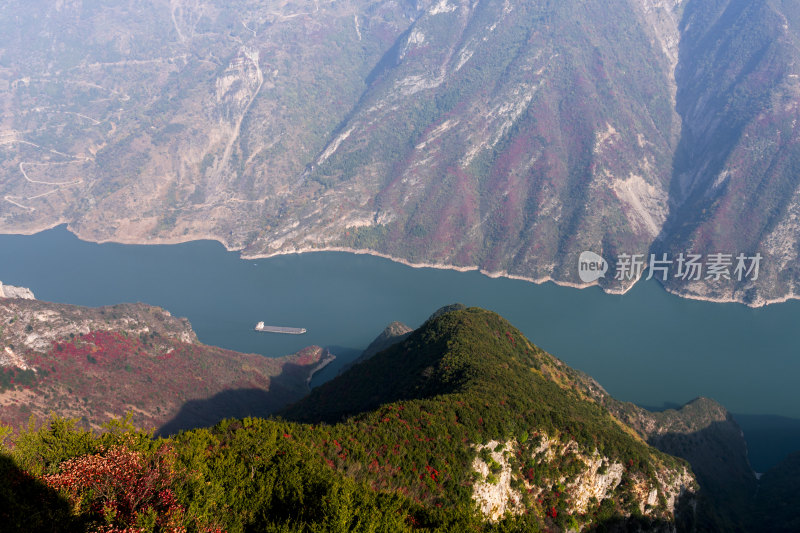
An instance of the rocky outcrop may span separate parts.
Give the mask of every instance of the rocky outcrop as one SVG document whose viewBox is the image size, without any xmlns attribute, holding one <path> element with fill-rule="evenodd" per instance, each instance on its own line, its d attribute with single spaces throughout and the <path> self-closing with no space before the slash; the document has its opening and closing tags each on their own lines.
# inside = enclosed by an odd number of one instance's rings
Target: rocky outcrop
<svg viewBox="0 0 800 533">
<path fill-rule="evenodd" d="M 723 517 L 727 524 L 727 531 L 748 531 L 741 526 L 752 509 L 753 497 L 757 491 L 757 480 L 748 460 L 746 443 L 741 429 L 732 416 L 724 407 L 710 399 L 698 398 L 678 409 L 652 413 L 643 410 L 633 417 L 632 425 L 638 429 L 650 444 L 666 453 L 685 459 L 690 463 L 701 487 L 702 498 L 700 511 L 712 512 L 702 507 L 714 508 L 714 515 Z"/>
<path fill-rule="evenodd" d="M 757 480 L 748 460 L 747 447 L 742 430 L 729 412 L 721 404 L 706 398 L 698 398 L 679 408 L 653 412 L 634 405 L 612 399 L 592 378 L 585 378 L 586 387 L 592 395 L 622 422 L 630 427 L 652 446 L 666 453 L 688 460 L 700 486 L 698 505 L 698 512 L 707 520 L 724 526 L 727 531 L 749 531 L 744 525 L 752 512 L 753 496 L 757 491 Z"/>
<path fill-rule="evenodd" d="M 99 330 L 123 331 L 130 335 L 156 335 L 186 343 L 194 343 L 198 340 L 187 319 L 174 317 L 166 310 L 142 304 L 125 304 L 96 308 L 91 308 L 35 301 L 6 299 L 0 301 L 0 323 L 3 327 L 1 341 L 6 346 L 12 346 L 19 351 L 45 351 L 51 348 L 54 342 Z"/>
<path fill-rule="evenodd" d="M 11 298 L 28 299 L 32 300 L 35 299 L 34 293 L 30 289 L 21 287 L 17 287 L 8 285 L 4 285 L 1 281 L 0 284 L 0 298 Z"/>
<path fill-rule="evenodd" d="M 388 325 L 380 335 L 366 348 L 362 354 L 355 362 L 359 362 L 367 359 L 373 356 L 377 353 L 393 345 L 403 341 L 414 330 L 401 322 L 395 321 Z"/>
<path fill-rule="evenodd" d="M 626 466 L 611 458 L 602 456 L 595 450 L 591 453 L 583 452 L 575 441 L 551 438 L 542 432 L 535 436 L 540 441 L 532 455 L 536 470 L 555 473 L 555 478 L 539 477 L 533 482 L 534 474 L 525 475 L 519 467 L 513 468 L 514 459 L 524 461 L 518 442 L 514 440 L 504 442 L 494 441 L 474 446 L 477 454 L 471 466 L 478 476 L 473 485 L 473 498 L 488 520 L 497 521 L 507 513 L 517 515 L 526 512 L 523 496 L 526 492 L 540 503 L 551 488 L 569 495 L 567 509 L 570 514 L 585 514 L 590 508 L 607 499 L 615 499 L 626 474 Z M 693 475 L 685 466 L 673 467 L 662 466 L 651 480 L 638 475 L 627 479 L 627 487 L 639 514 L 654 520 L 675 521 L 683 497 L 693 498 L 699 487 Z M 565 458 L 578 467 L 570 468 L 570 474 L 563 474 L 555 465 L 563 464 Z"/>
<path fill-rule="evenodd" d="M 512 488 L 511 483 L 513 476 L 512 470 L 508 459 L 508 446 L 515 443 L 503 443 L 493 440 L 485 444 L 474 446 L 478 454 L 473 461 L 472 468 L 479 476 L 473 484 L 473 497 L 483 514 L 491 521 L 496 521 L 507 513 L 518 514 L 524 512 L 525 508 L 522 502 L 522 495 L 518 489 Z M 485 461 L 479 453 L 486 449 L 489 453 L 489 462 Z"/>
<path fill-rule="evenodd" d="M 388 325 L 369 345 L 355 360 L 345 365 L 339 370 L 339 375 L 345 372 L 354 365 L 361 363 L 372 357 L 381 351 L 386 349 L 402 341 L 414 330 L 401 322 L 395 321 Z"/>
</svg>

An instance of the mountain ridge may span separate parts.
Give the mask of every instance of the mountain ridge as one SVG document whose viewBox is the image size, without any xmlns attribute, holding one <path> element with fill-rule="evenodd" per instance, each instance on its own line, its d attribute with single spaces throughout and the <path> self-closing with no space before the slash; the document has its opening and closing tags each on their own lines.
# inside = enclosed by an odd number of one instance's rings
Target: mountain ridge
<svg viewBox="0 0 800 533">
<path fill-rule="evenodd" d="M 574 371 L 533 345 L 505 320 L 488 311 L 460 306 L 434 315 L 404 340 L 354 366 L 333 380 L 314 389 L 310 395 L 278 414 L 290 420 L 316 424 L 371 424 L 393 420 L 395 411 L 412 409 L 413 402 L 425 402 L 424 411 L 446 409 L 454 400 L 458 406 L 456 419 L 464 418 L 463 424 L 471 425 L 480 413 L 479 423 L 495 440 L 476 449 L 523 448 L 528 434 L 535 434 L 543 451 L 551 448 L 556 458 L 570 450 L 582 457 L 581 462 L 588 470 L 578 469 L 576 485 L 568 490 L 584 494 L 582 484 L 607 483 L 596 478 L 603 460 L 596 464 L 592 458 L 598 454 L 610 465 L 624 462 L 617 459 L 617 445 L 640 458 L 648 446 L 633 430 L 615 418 L 570 380 Z M 523 472 L 509 466 L 506 459 L 494 457 L 504 472 L 498 489 L 493 488 L 492 478 L 475 493 L 484 513 L 496 520 L 505 512 L 496 507 L 516 514 L 521 511 L 518 497 L 511 497 Z M 508 436 L 509 421 L 496 418 L 495 408 L 513 416 L 516 438 Z M 493 459 L 487 455 L 483 464 L 475 462 L 474 468 L 486 470 Z M 663 464 L 655 456 L 649 456 L 643 464 Z M 578 496 L 579 508 L 583 509 L 590 496 Z M 676 505 L 678 493 L 670 493 L 669 501 Z M 673 478 L 671 474 L 658 474 L 659 479 Z M 523 427 L 527 429 L 524 437 L 518 436 Z M 596 489 L 608 497 L 607 489 Z M 663 459 L 667 465 L 674 459 Z M 601 443 L 608 436 L 608 444 Z M 587 494 L 594 490 L 586 487 Z"/>
<path fill-rule="evenodd" d="M 700 485 L 697 502 L 696 528 L 747 532 L 753 527 L 753 517 L 758 514 L 752 496 L 757 493 L 758 482 L 748 460 L 747 447 L 741 429 L 732 416 L 721 404 L 707 398 L 697 398 L 678 408 L 661 411 L 650 411 L 628 402 L 621 402 L 610 396 L 596 380 L 533 346 L 538 360 L 535 365 L 543 376 L 562 387 L 578 392 L 578 396 L 602 406 L 623 430 L 661 451 L 689 461 Z M 410 341 L 407 336 L 352 368 L 350 374 L 338 378 L 336 383 L 324 384 L 298 403 L 281 413 L 289 418 L 309 422 L 325 421 L 329 423 L 360 416 L 359 412 L 377 408 L 382 402 L 409 400 L 404 394 L 392 392 L 398 388 L 413 391 L 411 398 L 418 394 L 424 395 L 424 388 L 410 389 L 404 384 L 407 376 L 397 379 L 401 372 L 394 366 L 399 365 L 417 375 L 425 363 L 415 363 L 422 352 L 406 344 Z M 431 320 L 453 311 L 463 311 L 464 305 L 445 306 L 435 313 L 416 332 L 426 327 Z M 369 390 L 374 391 L 365 395 L 356 387 L 358 383 L 371 383 Z M 376 381 L 378 375 L 391 376 L 388 382 Z M 429 365 L 425 370 L 429 375 L 435 373 Z M 399 354 L 411 355 L 415 359 L 409 360 Z M 368 369 L 362 365 L 372 360 Z"/>
</svg>

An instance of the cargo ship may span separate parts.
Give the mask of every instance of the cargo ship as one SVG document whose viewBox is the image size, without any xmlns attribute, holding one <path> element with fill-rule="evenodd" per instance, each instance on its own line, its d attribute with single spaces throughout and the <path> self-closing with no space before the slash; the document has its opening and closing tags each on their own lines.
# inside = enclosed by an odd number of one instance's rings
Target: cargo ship
<svg viewBox="0 0 800 533">
<path fill-rule="evenodd" d="M 285 327 L 275 326 L 268 326 L 262 321 L 255 326 L 255 330 L 261 332 L 275 333 L 292 334 L 297 335 L 306 333 L 308 331 L 304 328 Z"/>
</svg>

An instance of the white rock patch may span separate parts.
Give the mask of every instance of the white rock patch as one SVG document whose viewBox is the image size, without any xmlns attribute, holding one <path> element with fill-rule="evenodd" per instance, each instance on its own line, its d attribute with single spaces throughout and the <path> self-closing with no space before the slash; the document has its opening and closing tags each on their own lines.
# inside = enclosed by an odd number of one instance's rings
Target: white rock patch
<svg viewBox="0 0 800 533">
<path fill-rule="evenodd" d="M 443 13 L 447 13 L 452 12 L 456 10 L 456 6 L 450 5 L 447 0 L 440 0 L 440 2 L 429 11 L 429 15 L 435 15 Z"/>
<path fill-rule="evenodd" d="M 586 513 L 590 499 L 594 498 L 601 501 L 609 496 L 621 481 L 624 468 L 621 463 L 613 463 L 607 467 L 605 473 L 601 474 L 599 472 L 603 464 L 608 461 L 604 458 L 597 455 L 585 461 L 588 468 L 578 476 L 575 482 L 569 485 L 571 492 L 574 496 L 576 509 L 582 513 Z"/>
<path fill-rule="evenodd" d="M 616 178 L 612 180 L 611 187 L 621 202 L 627 205 L 629 209 L 624 213 L 633 226 L 643 228 L 653 237 L 657 236 L 666 219 L 667 211 L 666 207 L 667 201 L 667 195 L 664 190 L 649 183 L 641 176 L 631 174 L 627 180 Z"/>
<path fill-rule="evenodd" d="M 479 452 L 484 449 L 490 449 L 492 459 L 500 465 L 501 471 L 493 475 L 497 483 L 490 483 L 489 478 L 491 471 L 489 466 L 478 455 L 474 460 L 472 466 L 473 470 L 479 473 L 481 477 L 473 486 L 473 498 L 478 504 L 483 514 L 491 521 L 498 521 L 507 511 L 517 515 L 522 511 L 521 494 L 510 486 L 512 476 L 510 467 L 502 451 L 492 451 L 501 443 L 497 441 L 491 441 L 484 445 L 478 445 L 474 448 Z M 511 450 L 516 446 L 516 442 L 512 441 L 504 445 L 503 450 Z"/>
</svg>

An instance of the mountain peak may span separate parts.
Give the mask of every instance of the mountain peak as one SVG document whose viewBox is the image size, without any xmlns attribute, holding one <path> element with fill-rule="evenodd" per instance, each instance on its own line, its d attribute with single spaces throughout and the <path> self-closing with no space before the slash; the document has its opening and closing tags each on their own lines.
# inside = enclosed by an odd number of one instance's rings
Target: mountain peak
<svg viewBox="0 0 800 533">
<path fill-rule="evenodd" d="M 626 483 L 653 494 L 661 494 L 667 504 L 651 508 L 636 495 L 638 514 L 675 520 L 680 492 L 694 489 L 695 482 L 686 463 L 651 448 L 634 431 L 616 418 L 581 387 L 580 374 L 535 346 L 507 321 L 493 312 L 477 308 L 457 308 L 436 315 L 402 341 L 363 361 L 329 382 L 314 389 L 310 395 L 281 413 L 290 420 L 342 427 L 373 428 L 422 413 L 446 425 L 438 431 L 456 432 L 479 454 L 469 468 L 480 474 L 473 487 L 473 497 L 489 518 L 498 519 L 498 507 L 517 515 L 529 507 L 522 485 L 537 493 L 536 483 L 549 484 L 552 480 L 536 477 L 536 462 L 530 464 L 530 473 L 526 475 L 521 463 L 510 460 L 509 453 L 533 456 L 559 462 L 574 453 L 577 476 L 562 483 L 581 494 L 594 484 L 613 486 Z M 575 513 L 585 512 L 593 505 L 583 496 L 565 506 Z M 414 418 L 419 438 L 425 438 L 424 427 Z M 598 489 L 597 498 L 615 498 L 610 492 Z M 676 484 L 660 484 L 656 479 L 672 479 Z M 633 507 L 620 512 L 633 513 Z"/>
</svg>

